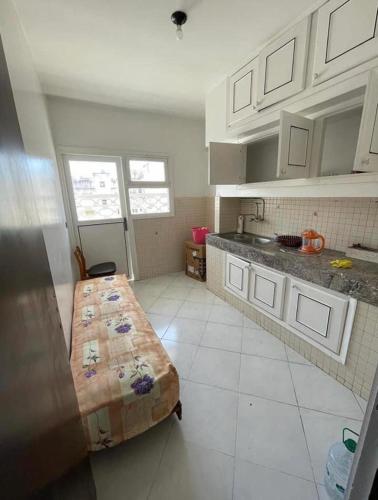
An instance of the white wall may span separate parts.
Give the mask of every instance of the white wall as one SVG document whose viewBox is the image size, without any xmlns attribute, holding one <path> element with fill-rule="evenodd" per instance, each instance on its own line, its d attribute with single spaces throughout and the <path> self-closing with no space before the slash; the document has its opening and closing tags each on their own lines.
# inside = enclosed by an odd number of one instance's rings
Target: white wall
<svg viewBox="0 0 378 500">
<path fill-rule="evenodd" d="M 35 198 L 43 230 L 47 252 L 54 284 L 63 328 L 67 345 L 70 338 L 73 296 L 73 279 L 68 236 L 65 224 L 65 217 L 53 144 L 48 119 L 45 102 L 41 92 L 40 84 L 33 66 L 30 51 L 12 1 L 8 0 L 0 0 L 0 30 L 12 86 L 16 108 L 25 149 L 29 156 L 37 158 L 36 167 L 42 159 L 48 164 L 48 175 L 40 183 L 40 174 L 36 175 L 31 186 L 31 195 Z M 31 160 L 30 170 L 33 174 L 33 165 Z"/>
<path fill-rule="evenodd" d="M 168 155 L 173 168 L 174 188 L 175 197 L 200 196 L 207 196 L 208 192 L 207 175 L 207 153 L 205 147 L 205 125 L 203 121 L 153 113 L 149 113 L 49 96 L 47 102 L 53 136 L 56 145 L 83 148 L 96 148 L 111 152 L 121 151 L 145 153 L 157 153 Z"/>
</svg>

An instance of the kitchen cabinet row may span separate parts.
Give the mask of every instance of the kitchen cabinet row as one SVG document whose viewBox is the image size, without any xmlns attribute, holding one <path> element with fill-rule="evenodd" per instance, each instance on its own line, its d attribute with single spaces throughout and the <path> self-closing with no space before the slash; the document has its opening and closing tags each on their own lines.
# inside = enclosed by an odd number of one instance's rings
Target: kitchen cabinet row
<svg viewBox="0 0 378 500">
<path fill-rule="evenodd" d="M 305 88 L 307 71 L 309 75 L 308 82 L 312 87 L 318 85 L 378 55 L 378 42 L 376 30 L 378 5 L 376 0 L 330 0 L 311 15 L 307 16 L 265 46 L 253 59 L 230 76 L 228 82 L 228 114 L 227 123 L 229 127 L 235 123 L 274 104 L 298 93 Z M 314 55 L 310 58 L 309 52 L 310 44 Z M 311 27 L 311 22 L 314 17 L 314 22 Z"/>
<path fill-rule="evenodd" d="M 250 262 L 228 253 L 225 259 L 225 289 L 231 292 L 279 321 L 295 333 L 324 351 L 330 353 L 340 361 L 344 361 L 352 325 L 356 301 L 347 296 L 309 283 L 300 279 L 291 277 L 261 265 Z"/>
</svg>

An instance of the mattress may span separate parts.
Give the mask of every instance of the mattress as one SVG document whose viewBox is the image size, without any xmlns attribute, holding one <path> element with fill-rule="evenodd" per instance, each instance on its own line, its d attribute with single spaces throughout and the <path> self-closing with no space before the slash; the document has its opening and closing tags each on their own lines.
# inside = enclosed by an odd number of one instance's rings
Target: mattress
<svg viewBox="0 0 378 500">
<path fill-rule="evenodd" d="M 179 401 L 179 381 L 177 372 L 164 348 L 145 315 L 124 275 L 116 275 L 78 282 L 75 289 L 71 365 L 78 402 L 89 450 L 94 451 L 116 445 L 145 431 L 170 415 Z"/>
</svg>

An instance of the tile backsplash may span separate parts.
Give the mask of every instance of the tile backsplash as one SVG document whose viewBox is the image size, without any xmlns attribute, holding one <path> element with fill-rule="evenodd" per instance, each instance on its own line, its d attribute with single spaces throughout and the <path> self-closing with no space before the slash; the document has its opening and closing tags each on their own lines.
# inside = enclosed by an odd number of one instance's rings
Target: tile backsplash
<svg viewBox="0 0 378 500">
<path fill-rule="evenodd" d="M 312 198 L 308 199 L 300 198 L 265 198 L 266 207 L 265 212 L 265 220 L 261 222 L 250 222 L 247 216 L 245 222 L 245 231 L 271 237 L 274 233 L 300 235 L 304 229 L 311 228 L 315 229 L 325 237 L 327 248 L 344 251 L 353 243 L 360 243 L 373 248 L 378 248 L 378 198 Z M 241 214 L 249 214 L 255 212 L 255 204 L 249 199 L 241 199 Z"/>
</svg>

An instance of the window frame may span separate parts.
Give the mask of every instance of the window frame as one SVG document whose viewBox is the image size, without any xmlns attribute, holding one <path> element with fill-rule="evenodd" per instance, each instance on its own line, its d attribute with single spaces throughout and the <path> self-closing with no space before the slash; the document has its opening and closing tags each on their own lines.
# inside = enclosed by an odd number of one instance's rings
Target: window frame
<svg viewBox="0 0 378 500">
<path fill-rule="evenodd" d="M 101 224 L 116 223 L 123 222 L 127 212 L 125 209 L 127 205 L 122 187 L 124 183 L 122 168 L 122 159 L 118 156 L 109 156 L 93 154 L 73 153 L 63 153 L 63 162 L 65 178 L 69 201 L 69 208 L 73 222 L 76 227 L 83 226 Z M 121 213 L 121 217 L 117 218 L 83 220 L 79 220 L 77 214 L 77 210 L 69 162 L 71 160 L 75 161 L 106 162 L 116 163 L 118 182 L 118 184 Z"/>
<path fill-rule="evenodd" d="M 168 217 L 172 217 L 175 215 L 174 208 L 174 201 L 173 186 L 171 180 L 172 178 L 170 165 L 168 157 L 155 155 L 128 155 L 125 159 L 126 181 L 127 179 L 126 188 L 127 192 L 126 196 L 127 200 L 129 216 L 134 219 L 148 219 Z M 133 214 L 131 209 L 130 196 L 130 188 L 168 188 L 170 208 L 169 212 L 159 213 Z M 131 180 L 130 169 L 130 161 L 156 161 L 164 163 L 165 177 L 165 181 L 135 181 Z"/>
</svg>

